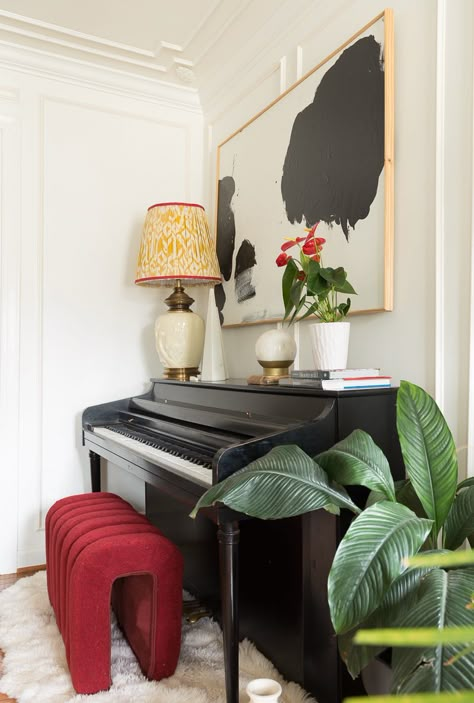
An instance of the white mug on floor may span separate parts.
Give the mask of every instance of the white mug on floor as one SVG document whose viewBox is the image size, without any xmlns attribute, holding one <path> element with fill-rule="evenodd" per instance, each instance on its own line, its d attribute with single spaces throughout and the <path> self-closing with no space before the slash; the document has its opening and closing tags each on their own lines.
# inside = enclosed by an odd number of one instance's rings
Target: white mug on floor
<svg viewBox="0 0 474 703">
<path fill-rule="evenodd" d="M 249 701 L 252 703 L 277 703 L 282 693 L 282 688 L 276 680 L 262 678 L 250 681 L 246 688 L 246 692 L 249 696 Z"/>
</svg>

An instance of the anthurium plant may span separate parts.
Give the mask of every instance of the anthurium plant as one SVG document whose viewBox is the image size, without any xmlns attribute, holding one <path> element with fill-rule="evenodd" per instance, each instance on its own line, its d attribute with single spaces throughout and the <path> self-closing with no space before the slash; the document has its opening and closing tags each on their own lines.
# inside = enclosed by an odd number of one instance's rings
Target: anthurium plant
<svg viewBox="0 0 474 703">
<path fill-rule="evenodd" d="M 446 553 L 455 553 L 467 539 L 474 541 L 474 478 L 457 484 L 458 468 L 454 440 L 445 420 L 434 400 L 418 386 L 402 380 L 397 396 L 397 428 L 407 476 L 405 481 L 394 483 L 387 460 L 368 434 L 358 429 L 329 450 L 311 458 L 296 445 L 276 447 L 266 455 L 210 489 L 201 497 L 194 510 L 220 502 L 246 514 L 265 519 L 282 518 L 322 508 L 337 514 L 341 509 L 351 510 L 355 516 L 337 549 L 328 579 L 328 602 L 333 626 L 338 637 L 340 654 L 352 676 L 356 677 L 365 666 L 385 648 L 384 644 L 356 644 L 354 639 L 360 629 L 410 627 L 414 630 L 421 628 L 472 628 L 474 624 L 473 596 L 474 590 L 474 566 L 443 565 L 442 559 Z M 465 691 L 474 689 L 474 651 L 459 642 L 435 642 L 431 640 L 420 646 L 413 645 L 407 638 L 405 647 L 392 649 L 392 692 L 397 695 L 421 692 Z M 354 504 L 343 486 L 364 485 L 370 492 L 366 505 L 361 507 Z M 420 552 L 431 552 L 436 561 L 408 565 L 406 559 Z"/>
<path fill-rule="evenodd" d="M 316 236 L 316 232 L 319 222 L 312 227 L 306 229 L 306 236 L 286 240 L 282 245 L 280 253 L 276 260 L 277 267 L 285 267 L 282 279 L 282 292 L 285 309 L 284 319 L 288 319 L 290 324 L 297 318 L 301 319 L 314 314 L 321 322 L 334 322 L 344 320 L 350 309 L 351 301 L 348 297 L 345 302 L 338 302 L 338 293 L 347 294 L 357 294 L 347 279 L 347 274 L 343 267 L 333 268 L 323 266 L 322 257 L 322 252 L 326 239 Z M 287 251 L 296 246 L 299 250 L 299 255 L 295 257 Z"/>
</svg>

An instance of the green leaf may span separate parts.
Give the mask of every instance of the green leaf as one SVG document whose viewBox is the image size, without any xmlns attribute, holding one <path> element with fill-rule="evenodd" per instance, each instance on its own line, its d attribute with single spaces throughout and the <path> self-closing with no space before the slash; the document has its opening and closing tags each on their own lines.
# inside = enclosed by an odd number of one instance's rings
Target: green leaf
<svg viewBox="0 0 474 703">
<path fill-rule="evenodd" d="M 357 295 L 356 291 L 354 289 L 350 283 L 346 280 L 343 285 L 335 287 L 335 291 L 346 294 L 352 294 Z"/>
<path fill-rule="evenodd" d="M 304 281 L 298 280 L 300 279 L 295 279 L 291 287 L 290 292 L 290 300 L 296 308 L 300 303 L 300 301 L 304 287 Z"/>
<path fill-rule="evenodd" d="M 295 307 L 291 318 L 290 323 L 291 324 L 297 316 L 300 311 L 304 306 L 306 302 L 306 295 L 303 295 L 300 300 L 298 304 Z"/>
<path fill-rule="evenodd" d="M 343 267 L 339 267 L 335 269 L 330 267 L 321 268 L 321 276 L 329 283 L 331 287 L 335 287 L 344 285 L 347 275 Z"/>
<path fill-rule="evenodd" d="M 455 498 L 445 524 L 444 546 L 448 549 L 454 550 L 461 546 L 465 540 L 474 534 L 474 486 L 469 486 L 460 492 Z"/>
<path fill-rule="evenodd" d="M 435 644 L 416 647 L 394 648 L 392 660 L 393 678 L 392 693 L 407 693 L 421 691 L 438 691 L 472 689 L 474 684 L 474 653 L 470 653 L 448 664 L 460 652 L 464 649 L 463 643 L 453 644 Z M 472 628 L 474 624 L 473 612 L 465 607 L 471 600 L 471 595 L 474 590 L 474 569 L 446 571 L 437 569 L 428 574 L 421 583 L 416 604 L 409 609 L 401 625 L 415 630 L 419 628 L 437 628 L 440 638 L 449 637 L 439 632 L 443 628 Z"/>
<path fill-rule="evenodd" d="M 340 303 L 337 307 L 340 313 L 341 317 L 346 317 L 349 312 L 351 306 L 351 302 L 349 298 L 348 298 L 346 303 Z"/>
<path fill-rule="evenodd" d="M 393 582 L 404 570 L 402 559 L 417 552 L 425 540 L 432 527 L 432 521 L 418 518 L 414 513 L 404 506 L 389 502 L 379 502 L 365 510 L 353 521 L 338 547 L 331 569 L 328 582 L 328 597 L 332 621 L 337 634 L 347 632 L 361 623 L 378 608 Z"/>
<path fill-rule="evenodd" d="M 396 496 L 396 500 L 410 509 L 419 517 L 425 518 L 427 516 L 410 480 L 408 478 L 407 480 L 397 481 L 395 485 Z"/>
<path fill-rule="evenodd" d="M 354 430 L 348 437 L 334 445 L 331 449 L 318 455 L 315 459 L 325 470 L 332 479 L 343 485 L 362 485 L 372 490 L 378 491 L 384 495 L 387 500 L 395 501 L 395 490 L 393 480 L 388 462 L 383 453 L 368 434 L 361 430 Z"/>
<path fill-rule="evenodd" d="M 305 452 L 295 445 L 286 445 L 273 448 L 269 453 L 253 462 L 223 481 L 210 488 L 199 500 L 190 516 L 195 517 L 199 509 L 221 502 L 240 512 L 263 519 L 278 519 L 306 513 L 323 507 L 333 513 L 338 513 L 340 508 L 346 508 L 356 513 L 360 511 L 343 488 L 329 481 L 326 473 Z"/>
<path fill-rule="evenodd" d="M 296 262 L 291 258 L 287 263 L 282 278 L 282 293 L 284 306 L 286 311 L 291 301 L 290 293 L 294 281 L 297 275 L 299 270 Z"/>
<path fill-rule="evenodd" d="M 474 477 L 469 477 L 458 484 L 457 488 L 457 492 L 474 485 Z"/>
<path fill-rule="evenodd" d="M 307 284 L 308 292 L 314 295 L 319 295 L 326 294 L 329 290 L 327 283 L 320 273 L 321 269 L 318 263 L 313 261 L 312 264 L 308 268 L 308 273 Z"/>
<path fill-rule="evenodd" d="M 422 577 L 429 572 L 430 568 L 412 568 L 405 571 L 393 582 L 378 608 L 359 627 L 371 630 L 375 628 L 396 626 L 400 619 L 416 598 L 416 593 Z M 382 651 L 386 648 L 385 644 L 374 646 L 367 644 L 361 644 L 357 634 L 357 644 L 355 644 L 355 636 L 359 631 L 352 631 L 338 637 L 339 651 L 351 676 L 355 678 L 366 665 Z"/>
<path fill-rule="evenodd" d="M 434 521 L 434 533 L 437 535 L 448 514 L 455 495 L 458 470 L 454 440 L 443 416 L 435 402 L 423 389 L 406 381 L 402 381 L 397 396 L 397 426 L 403 457 L 408 475 L 428 517 Z"/>
</svg>

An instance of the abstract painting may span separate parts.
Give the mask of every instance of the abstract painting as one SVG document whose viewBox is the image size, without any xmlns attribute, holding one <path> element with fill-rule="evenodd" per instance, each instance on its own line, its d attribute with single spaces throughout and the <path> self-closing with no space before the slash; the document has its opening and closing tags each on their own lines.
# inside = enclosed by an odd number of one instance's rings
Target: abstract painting
<svg viewBox="0 0 474 703">
<path fill-rule="evenodd" d="M 275 260 L 285 239 L 305 235 L 305 230 L 319 221 L 318 236 L 325 237 L 324 266 L 345 267 L 357 295 L 352 297 L 352 313 L 392 310 L 393 288 L 393 18 L 391 9 L 384 11 L 304 76 L 281 96 L 221 143 L 218 148 L 218 179 L 216 220 L 217 250 L 223 281 L 216 289 L 216 298 L 223 326 L 233 326 L 281 320 L 283 315 L 281 288 L 282 270 L 276 266 Z"/>
</svg>

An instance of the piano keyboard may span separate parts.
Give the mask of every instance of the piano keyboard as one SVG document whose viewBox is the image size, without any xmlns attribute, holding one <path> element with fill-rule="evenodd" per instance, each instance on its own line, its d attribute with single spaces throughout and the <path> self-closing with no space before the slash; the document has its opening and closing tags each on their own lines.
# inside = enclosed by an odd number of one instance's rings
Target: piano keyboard
<svg viewBox="0 0 474 703">
<path fill-rule="evenodd" d="M 154 463 L 159 465 L 176 474 L 190 479 L 206 488 L 212 485 L 212 471 L 210 465 L 188 458 L 184 458 L 177 453 L 148 444 L 146 439 L 140 440 L 110 429 L 106 427 L 92 427 L 94 434 L 100 437 L 111 440 L 133 451 L 137 454 Z"/>
</svg>

